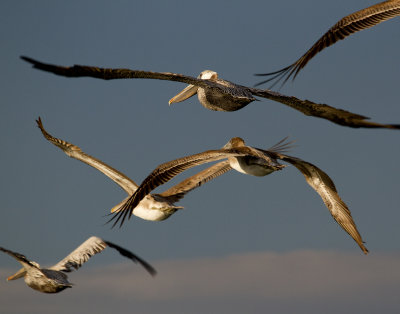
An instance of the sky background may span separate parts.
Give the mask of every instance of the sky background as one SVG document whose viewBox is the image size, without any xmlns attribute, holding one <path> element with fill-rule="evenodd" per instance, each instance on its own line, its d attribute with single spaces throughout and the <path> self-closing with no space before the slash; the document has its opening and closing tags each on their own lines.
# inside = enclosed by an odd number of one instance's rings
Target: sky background
<svg viewBox="0 0 400 314">
<path fill-rule="evenodd" d="M 88 78 L 70 79 L 35 70 L 18 58 L 24 55 L 46 62 L 67 66 L 75 64 L 172 72 L 195 76 L 205 69 L 215 70 L 223 78 L 239 84 L 252 86 L 260 80 L 252 74 L 277 70 L 295 61 L 325 32 L 342 17 L 376 2 L 363 0 L 317 1 L 263 1 L 120 1 L 0 1 L 1 72 L 0 141 L 1 175 L 0 246 L 19 252 L 45 266 L 50 266 L 65 256 L 91 235 L 96 235 L 130 249 L 153 264 L 160 273 L 155 279 L 111 250 L 94 257 L 83 268 L 69 276 L 75 287 L 56 295 L 45 295 L 28 288 L 22 280 L 8 283 L 4 280 L 21 266 L 5 254 L 0 255 L 0 309 L 7 313 L 133 312 L 144 313 L 294 313 L 358 313 L 398 313 L 400 309 L 400 230 L 399 131 L 346 128 L 321 119 L 306 116 L 284 105 L 267 100 L 252 103 L 240 111 L 228 113 L 206 110 L 195 97 L 169 107 L 168 100 L 186 86 L 182 83 L 151 80 L 127 80 L 105 81 Z M 186 208 L 163 222 L 150 222 L 134 217 L 120 229 L 104 225 L 109 209 L 126 197 L 125 192 L 97 170 L 68 157 L 43 138 L 35 123 L 39 115 L 50 134 L 79 146 L 85 152 L 113 166 L 139 183 L 160 163 L 187 155 L 221 147 L 232 137 L 240 136 L 251 146 L 268 148 L 287 135 L 297 143 L 289 154 L 313 163 L 329 174 L 334 181 L 341 197 L 347 204 L 370 253 L 365 257 L 354 241 L 335 223 L 319 196 L 309 187 L 301 173 L 292 166 L 263 178 L 248 176 L 232 171 L 190 193 L 178 204 Z M 371 117 L 372 122 L 400 123 L 399 84 L 400 22 L 397 18 L 351 36 L 318 54 L 296 78 L 281 89 L 281 93 L 326 104 Z M 201 169 L 196 168 L 176 178 L 158 192 Z"/>
</svg>

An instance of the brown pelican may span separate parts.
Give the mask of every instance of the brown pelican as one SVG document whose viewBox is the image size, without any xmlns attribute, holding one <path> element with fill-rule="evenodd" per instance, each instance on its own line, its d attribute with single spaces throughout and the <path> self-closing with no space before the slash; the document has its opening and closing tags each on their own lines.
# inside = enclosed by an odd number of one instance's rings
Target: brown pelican
<svg viewBox="0 0 400 314">
<path fill-rule="evenodd" d="M 119 246 L 108 241 L 103 240 L 93 235 L 62 260 L 53 266 L 48 268 L 41 268 L 39 264 L 33 261 L 28 260 L 24 255 L 0 247 L 0 250 L 15 258 L 23 267 L 13 275 L 7 278 L 7 280 L 15 280 L 24 277 L 25 283 L 31 288 L 44 293 L 57 293 L 67 288 L 72 288 L 73 284 L 68 281 L 66 273 L 78 269 L 94 255 L 103 251 L 107 246 L 116 250 L 122 255 L 141 265 L 153 276 L 156 274 L 155 269 L 145 261 L 131 252 Z"/>
<path fill-rule="evenodd" d="M 66 77 L 92 77 L 106 80 L 117 79 L 130 79 L 134 78 L 166 80 L 182 82 L 189 84 L 183 91 L 171 99 L 169 103 L 180 102 L 192 96 L 197 93 L 200 103 L 205 107 L 212 110 L 225 111 L 237 111 L 257 99 L 253 96 L 258 96 L 276 101 L 289 106 L 309 116 L 313 116 L 329 120 L 340 125 L 357 128 L 363 127 L 368 128 L 381 128 L 400 129 L 400 125 L 382 124 L 366 121 L 367 117 L 336 108 L 323 104 L 317 104 L 307 100 L 303 100 L 268 90 L 258 89 L 235 84 L 219 78 L 216 72 L 208 70 L 203 71 L 198 78 L 167 72 L 153 72 L 137 70 L 123 69 L 112 69 L 75 65 L 71 67 L 66 67 L 48 64 L 37 61 L 27 57 L 21 56 L 22 59 L 32 64 L 34 68 L 42 70 Z"/>
<path fill-rule="evenodd" d="M 194 166 L 221 159 L 227 158 L 231 167 L 236 170 L 242 173 L 257 176 L 264 176 L 281 169 L 286 166 L 278 163 L 278 159 L 288 162 L 297 168 L 304 176 L 308 184 L 318 193 L 336 221 L 357 243 L 365 254 L 368 253 L 347 206 L 342 200 L 338 194 L 334 184 L 330 177 L 323 171 L 314 165 L 301 159 L 283 154 L 288 148 L 288 144 L 283 140 L 267 150 L 246 146 L 244 140 L 238 137 L 234 137 L 222 149 L 216 150 L 210 150 L 197 154 L 188 156 L 164 163 L 158 166 L 142 183 L 131 197 L 121 207 L 111 220 L 115 220 L 114 225 L 120 220 L 122 225 L 127 216 L 131 217 L 131 209 L 135 207 L 142 198 L 160 185 L 168 181 L 181 172 Z"/>
<path fill-rule="evenodd" d="M 285 77 L 282 86 L 292 75 L 294 80 L 301 69 L 305 67 L 308 62 L 318 53 L 324 49 L 332 45 L 338 41 L 344 39 L 354 33 L 363 30 L 400 15 L 400 0 L 389 0 L 371 6 L 346 16 L 340 20 L 327 31 L 304 55 L 292 64 L 280 70 L 274 72 L 262 74 L 255 74 L 259 76 L 269 76 L 273 75 L 274 76 L 257 84 L 257 86 L 279 78 L 273 85 L 275 84 Z"/>
<path fill-rule="evenodd" d="M 185 196 L 185 194 L 207 182 L 232 169 L 227 161 L 222 161 L 184 180 L 178 184 L 172 187 L 160 194 L 150 194 L 145 196 L 132 210 L 132 214 L 143 219 L 153 221 L 159 221 L 167 219 L 179 209 L 184 208 L 173 204 Z M 52 136 L 44 128 L 40 116 L 36 122 L 42 133 L 47 140 L 61 149 L 69 156 L 85 163 L 95 168 L 103 173 L 125 190 L 129 196 L 135 192 L 138 186 L 135 182 L 122 173 L 99 160 L 85 153 L 78 147 L 72 144 Z M 111 209 L 112 213 L 116 211 L 121 205 L 125 203 L 126 199 Z"/>
</svg>

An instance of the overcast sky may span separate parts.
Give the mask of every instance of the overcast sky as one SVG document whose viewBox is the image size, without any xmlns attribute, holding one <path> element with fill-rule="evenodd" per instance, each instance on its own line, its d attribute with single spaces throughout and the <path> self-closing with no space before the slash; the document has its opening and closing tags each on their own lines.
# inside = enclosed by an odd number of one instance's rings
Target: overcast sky
<svg viewBox="0 0 400 314">
<path fill-rule="evenodd" d="M 0 255 L 0 307 L 8 313 L 59 313 L 92 311 L 99 313 L 136 311 L 140 313 L 241 313 L 245 312 L 312 313 L 399 312 L 400 271 L 399 184 L 400 131 L 355 129 L 338 126 L 326 120 L 306 116 L 278 103 L 266 100 L 254 102 L 240 111 L 228 113 L 207 110 L 194 98 L 168 107 L 168 100 L 184 87 L 182 83 L 151 80 L 102 81 L 91 78 L 70 79 L 35 70 L 18 58 L 24 55 L 43 61 L 63 65 L 77 64 L 172 72 L 195 76 L 205 69 L 215 70 L 221 77 L 239 84 L 251 86 L 260 80 L 252 74 L 277 70 L 295 61 L 326 31 L 343 16 L 376 3 L 368 0 L 339 0 L 269 1 L 258 1 L 71 1 L 4 1 L 0 2 L 1 70 L 0 142 L 1 146 L 0 185 L 2 202 L 0 214 L 0 246 L 22 253 L 43 265 L 52 265 L 92 235 L 100 236 L 130 249 L 153 264 L 160 274 L 154 278 L 110 250 L 100 254 L 69 278 L 76 286 L 57 295 L 43 295 L 25 286 L 23 280 L 8 282 L 4 280 L 21 266 L 7 255 Z M 161 162 L 223 146 L 231 137 L 240 136 L 251 146 L 268 148 L 287 135 L 297 143 L 289 154 L 313 163 L 329 174 L 334 181 L 341 197 L 347 203 L 370 254 L 365 256 L 354 241 L 335 223 L 319 196 L 308 185 L 299 171 L 291 166 L 261 179 L 232 171 L 190 193 L 177 204 L 186 207 L 164 222 L 149 222 L 133 217 L 120 229 L 104 225 L 109 209 L 126 197 L 125 192 L 97 170 L 68 157 L 43 138 L 35 123 L 39 115 L 50 134 L 80 146 L 83 151 L 106 162 L 139 183 Z M 281 93 L 326 104 L 370 117 L 373 122 L 400 123 L 399 84 L 400 22 L 397 18 L 351 36 L 318 54 L 297 77 L 282 88 Z M 172 185 L 193 171 L 177 177 Z"/>
</svg>

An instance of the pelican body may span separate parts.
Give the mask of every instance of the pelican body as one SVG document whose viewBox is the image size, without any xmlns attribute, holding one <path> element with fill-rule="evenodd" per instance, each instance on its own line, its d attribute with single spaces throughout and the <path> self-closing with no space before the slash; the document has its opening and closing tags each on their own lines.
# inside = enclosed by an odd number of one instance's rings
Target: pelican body
<svg viewBox="0 0 400 314">
<path fill-rule="evenodd" d="M 177 206 L 167 198 L 157 195 L 146 195 L 146 197 L 134 208 L 132 213 L 137 217 L 145 220 L 152 221 L 162 221 L 167 219 L 176 212 L 180 209 L 185 208 L 182 206 Z M 117 211 L 120 206 L 125 203 L 129 196 L 122 201 L 111 209 L 111 213 Z"/>
<path fill-rule="evenodd" d="M 217 92 L 215 90 L 194 85 L 189 85 L 178 94 L 169 100 L 169 104 L 180 102 L 185 100 L 191 97 L 197 93 L 199 101 L 205 108 L 216 111 L 235 111 L 244 107 L 253 101 L 257 100 L 249 90 L 243 87 L 223 79 L 219 79 L 216 72 L 209 70 L 205 70 L 198 75 L 198 79 L 209 80 L 218 83 L 221 87 L 221 92 Z"/>
<path fill-rule="evenodd" d="M 0 250 L 16 259 L 23 267 L 13 275 L 7 278 L 8 281 L 18 279 L 23 277 L 26 284 L 31 288 L 40 292 L 47 293 L 58 293 L 68 288 L 72 288 L 73 284 L 68 281 L 68 277 L 64 272 L 70 272 L 81 267 L 86 262 L 94 255 L 103 251 L 106 247 L 110 247 L 116 250 L 122 255 L 143 266 L 153 277 L 156 273 L 155 269 L 145 261 L 131 252 L 113 243 L 106 241 L 94 236 L 92 236 L 83 243 L 66 257 L 62 260 L 53 266 L 48 268 L 41 268 L 39 264 L 33 261 L 28 260 L 25 256 L 19 253 L 0 247 Z"/>
<path fill-rule="evenodd" d="M 18 279 L 23 277 L 26 284 L 29 287 L 40 292 L 47 293 L 57 293 L 62 291 L 68 288 L 72 288 L 73 284 L 68 281 L 67 275 L 61 272 L 50 269 L 45 268 L 41 269 L 39 264 L 33 261 L 25 262 L 21 256 L 16 255 L 20 259 L 21 263 L 25 263 L 24 267 L 14 275 L 7 278 L 7 281 L 14 280 Z M 0 248 L 0 250 L 5 251 L 5 249 Z"/>
<path fill-rule="evenodd" d="M 262 177 L 272 173 L 272 172 L 283 169 L 286 165 L 280 165 L 275 157 L 270 154 L 264 154 L 260 157 L 257 151 L 250 147 L 247 147 L 251 152 L 247 155 L 243 156 L 231 156 L 227 158 L 231 167 L 237 171 L 245 174 Z M 239 147 L 246 147 L 244 140 L 237 137 L 232 139 L 222 148 L 227 150 L 232 149 Z M 281 151 L 283 148 L 281 146 Z"/>
</svg>

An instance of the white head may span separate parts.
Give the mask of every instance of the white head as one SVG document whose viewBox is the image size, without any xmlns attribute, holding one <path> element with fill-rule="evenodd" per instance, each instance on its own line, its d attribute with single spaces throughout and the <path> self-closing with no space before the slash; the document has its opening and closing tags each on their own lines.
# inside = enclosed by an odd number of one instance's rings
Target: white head
<svg viewBox="0 0 400 314">
<path fill-rule="evenodd" d="M 200 79 L 205 79 L 214 80 L 218 79 L 218 75 L 217 72 L 210 70 L 205 70 L 201 72 L 198 77 Z"/>
<path fill-rule="evenodd" d="M 175 96 L 169 100 L 169 106 L 173 103 L 181 102 L 193 96 L 197 93 L 198 87 L 199 86 L 192 85 L 188 85 L 188 86 Z M 214 80 L 218 79 L 218 73 L 210 70 L 204 70 L 199 74 L 197 78 L 206 80 L 206 79 L 210 80 Z"/>
</svg>

